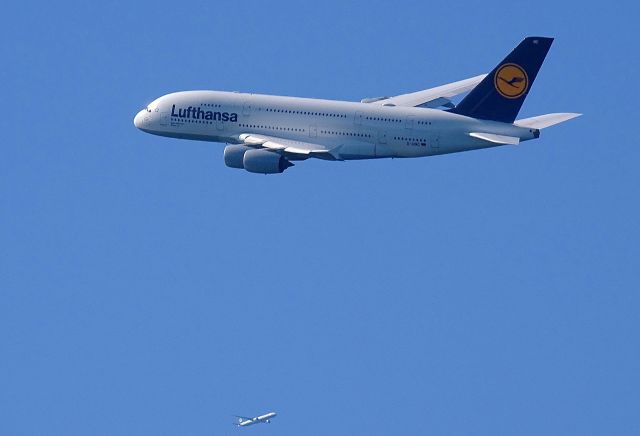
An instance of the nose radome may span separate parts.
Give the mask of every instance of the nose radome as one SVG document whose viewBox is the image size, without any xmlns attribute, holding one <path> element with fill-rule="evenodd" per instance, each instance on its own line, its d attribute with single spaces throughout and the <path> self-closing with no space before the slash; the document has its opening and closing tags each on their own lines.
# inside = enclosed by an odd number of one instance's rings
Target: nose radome
<svg viewBox="0 0 640 436">
<path fill-rule="evenodd" d="M 145 110 L 141 110 L 134 118 L 133 122 L 135 127 L 140 129 L 141 127 L 142 129 L 143 121 L 144 117 L 146 116 L 146 112 Z"/>
</svg>

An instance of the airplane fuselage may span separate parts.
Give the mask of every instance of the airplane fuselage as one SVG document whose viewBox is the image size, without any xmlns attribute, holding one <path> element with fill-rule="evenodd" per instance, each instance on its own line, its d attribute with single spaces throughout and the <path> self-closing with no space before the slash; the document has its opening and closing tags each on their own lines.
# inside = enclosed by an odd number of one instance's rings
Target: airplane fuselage
<svg viewBox="0 0 640 436">
<path fill-rule="evenodd" d="M 505 123 L 476 119 L 440 110 L 424 108 L 392 106 L 353 102 L 217 91 L 186 91 L 169 94 L 157 99 L 135 117 L 134 125 L 147 133 L 168 137 L 236 144 L 242 143 L 241 134 L 257 134 L 324 145 L 333 150 L 332 156 L 338 160 L 421 157 L 498 146 L 468 135 L 472 132 L 482 132 L 519 138 L 523 141 L 537 137 L 539 131 Z"/>
</svg>

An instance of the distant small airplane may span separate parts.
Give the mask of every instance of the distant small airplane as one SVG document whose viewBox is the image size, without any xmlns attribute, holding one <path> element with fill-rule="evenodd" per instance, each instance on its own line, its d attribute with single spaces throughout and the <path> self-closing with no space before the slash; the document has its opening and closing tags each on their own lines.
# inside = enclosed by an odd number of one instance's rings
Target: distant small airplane
<svg viewBox="0 0 640 436">
<path fill-rule="evenodd" d="M 266 424 L 270 423 L 272 418 L 274 418 L 277 414 L 275 412 L 271 412 L 252 418 L 248 417 L 235 415 L 239 422 L 234 425 L 241 427 L 249 426 L 255 424 L 262 423 L 266 423 Z"/>
</svg>

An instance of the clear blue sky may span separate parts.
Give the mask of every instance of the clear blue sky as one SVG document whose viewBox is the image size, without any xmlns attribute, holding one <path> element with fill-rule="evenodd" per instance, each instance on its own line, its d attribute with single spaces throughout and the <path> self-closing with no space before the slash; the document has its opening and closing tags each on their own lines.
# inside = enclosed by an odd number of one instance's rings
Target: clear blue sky
<svg viewBox="0 0 640 436">
<path fill-rule="evenodd" d="M 291 436 L 492 435 L 638 435 L 640 402 L 639 190 L 637 5 L 632 2 L 590 5 L 583 2 L 371 2 L 125 2 L 13 2 L 4 6 L 0 22 L 2 137 L 0 164 L 0 435 L 238 435 Z M 415 91 L 488 71 L 527 34 L 557 37 L 520 117 L 563 111 L 583 112 L 586 116 L 543 132 L 541 139 L 517 146 L 424 159 L 334 163 L 315 161 L 301 163 L 280 176 L 259 176 L 224 167 L 221 144 L 166 139 L 140 133 L 132 124 L 134 114 L 157 96 L 177 90 L 220 89 L 350 100 Z M 254 414 L 270 410 L 281 413 L 272 425 L 240 430 L 233 428 L 231 414 Z"/>
</svg>

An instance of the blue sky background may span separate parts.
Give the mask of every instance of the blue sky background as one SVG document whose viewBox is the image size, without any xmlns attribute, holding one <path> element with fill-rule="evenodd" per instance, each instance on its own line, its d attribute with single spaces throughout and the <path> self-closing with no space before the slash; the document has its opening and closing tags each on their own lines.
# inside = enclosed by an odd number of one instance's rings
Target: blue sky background
<svg viewBox="0 0 640 436">
<path fill-rule="evenodd" d="M 5 5 L 0 19 L 2 96 L 0 186 L 0 435 L 332 435 L 637 435 L 640 401 L 639 190 L 637 7 L 633 1 L 606 5 L 550 1 L 506 5 L 504 1 L 464 2 L 148 2 L 17 2 Z M 557 37 L 520 117 L 563 111 L 583 112 L 586 116 L 543 132 L 541 139 L 517 146 L 424 159 L 334 163 L 308 160 L 278 176 L 260 176 L 224 167 L 221 144 L 172 140 L 143 134 L 131 124 L 134 114 L 157 96 L 177 90 L 218 89 L 350 100 L 414 91 L 487 72 L 527 34 Z M 281 413 L 272 425 L 238 430 L 231 425 L 233 414 L 255 414 L 270 410 Z"/>
</svg>

